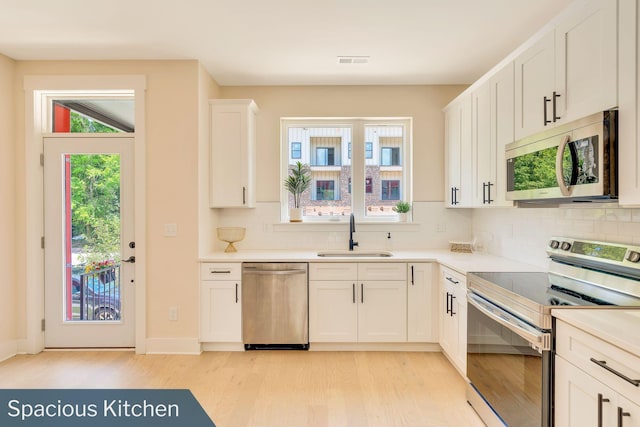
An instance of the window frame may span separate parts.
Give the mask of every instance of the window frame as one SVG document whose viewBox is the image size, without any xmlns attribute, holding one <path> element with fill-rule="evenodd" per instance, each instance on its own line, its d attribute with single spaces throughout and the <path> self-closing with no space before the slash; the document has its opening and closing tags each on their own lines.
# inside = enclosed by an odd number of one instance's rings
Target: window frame
<svg viewBox="0 0 640 427">
<path fill-rule="evenodd" d="M 367 161 L 377 158 L 375 143 L 364 140 L 366 126 L 401 126 L 403 130 L 403 144 L 400 150 L 400 165 L 402 169 L 402 176 L 400 180 L 400 200 L 412 203 L 412 192 L 413 118 L 400 116 L 383 118 L 372 117 L 314 118 L 282 117 L 280 124 L 281 143 L 280 182 L 284 181 L 288 175 L 289 149 L 289 142 L 288 137 L 290 128 L 319 128 L 323 127 L 332 128 L 340 127 L 351 128 L 351 141 L 347 141 L 347 160 L 343 159 L 342 165 L 351 166 L 351 209 L 358 222 L 381 223 L 397 222 L 397 215 L 382 216 L 378 217 L 367 216 L 365 209 L 365 200 L 367 195 L 377 192 L 372 182 L 372 193 L 366 193 L 366 179 L 371 177 L 365 176 Z M 289 195 L 282 185 L 280 187 L 281 223 L 288 223 L 289 208 L 288 203 Z M 305 216 L 303 221 L 311 223 L 335 223 L 336 217 L 329 219 L 325 217 Z M 349 216 L 339 216 L 337 220 L 344 222 L 349 220 Z M 315 181 L 310 191 L 316 191 Z M 371 144 L 371 150 L 367 150 L 367 144 Z M 366 156 L 370 152 L 371 158 Z"/>
</svg>

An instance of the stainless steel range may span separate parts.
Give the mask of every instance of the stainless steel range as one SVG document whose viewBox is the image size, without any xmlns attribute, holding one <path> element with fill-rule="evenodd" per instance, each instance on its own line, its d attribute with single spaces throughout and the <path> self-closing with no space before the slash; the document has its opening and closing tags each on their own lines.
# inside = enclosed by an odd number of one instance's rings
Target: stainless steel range
<svg viewBox="0 0 640 427">
<path fill-rule="evenodd" d="M 550 310 L 560 305 L 569 308 L 596 307 L 640 307 L 640 247 L 623 244 L 588 241 L 554 236 L 549 243 L 546 251 L 551 259 L 549 272 L 487 273 L 469 273 L 468 278 L 467 373 L 470 383 L 467 399 L 488 426 L 545 427 L 553 426 L 553 379 L 554 323 Z"/>
</svg>

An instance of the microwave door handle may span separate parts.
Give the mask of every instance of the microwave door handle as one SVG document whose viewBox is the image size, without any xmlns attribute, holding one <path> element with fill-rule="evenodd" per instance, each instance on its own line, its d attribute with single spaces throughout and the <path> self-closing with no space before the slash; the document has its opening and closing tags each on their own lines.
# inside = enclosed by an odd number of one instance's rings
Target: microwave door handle
<svg viewBox="0 0 640 427">
<path fill-rule="evenodd" d="M 570 135 L 565 135 L 559 145 L 557 150 L 556 159 L 556 178 L 558 186 L 563 196 L 570 196 L 572 191 L 570 187 L 577 183 L 578 173 L 579 173 L 578 166 L 578 160 L 577 151 L 574 145 L 570 143 Z M 569 146 L 571 158 L 571 176 L 569 185 L 566 184 L 564 180 L 563 169 L 563 163 L 564 153 L 567 146 Z"/>
<path fill-rule="evenodd" d="M 550 350 L 551 346 L 550 338 L 550 334 L 542 332 L 517 320 L 510 314 L 496 306 L 471 293 L 467 293 L 467 300 L 468 303 L 493 320 L 512 331 L 525 340 L 534 348 L 540 351 L 545 351 Z"/>
</svg>

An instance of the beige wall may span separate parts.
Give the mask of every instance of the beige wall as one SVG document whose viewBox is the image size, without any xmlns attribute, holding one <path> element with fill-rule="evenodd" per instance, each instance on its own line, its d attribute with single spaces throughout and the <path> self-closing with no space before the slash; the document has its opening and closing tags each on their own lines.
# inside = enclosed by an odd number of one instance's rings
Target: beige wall
<svg viewBox="0 0 640 427">
<path fill-rule="evenodd" d="M 250 98 L 255 100 L 260 110 L 258 117 L 257 146 L 257 192 L 257 200 L 263 202 L 279 201 L 280 193 L 279 159 L 280 147 L 280 118 L 297 116 L 308 117 L 381 117 L 406 116 L 414 118 L 414 201 L 442 201 L 444 184 L 444 121 L 442 108 L 466 88 L 466 86 L 302 86 L 298 87 L 278 86 L 260 87 L 221 87 L 221 98 Z"/>
<path fill-rule="evenodd" d="M 198 150 L 202 136 L 200 115 L 202 90 L 209 95 L 211 86 L 216 84 L 202 77 L 202 69 L 197 61 L 36 61 L 20 62 L 16 64 L 16 81 L 20 83 L 16 90 L 17 160 L 16 187 L 18 195 L 25 189 L 24 168 L 26 160 L 24 156 L 24 95 L 22 83 L 25 75 L 80 75 L 133 74 L 146 76 L 146 120 L 147 240 L 136 245 L 146 245 L 147 255 L 145 262 L 147 282 L 147 338 L 198 337 L 198 271 L 197 267 L 198 241 Z M 24 291 L 19 291 L 19 322 L 23 337 L 26 302 Z M 163 237 L 165 223 L 175 223 L 178 227 L 178 237 Z M 171 305 L 179 308 L 179 321 L 168 321 L 168 309 Z M 17 218 L 23 218 L 24 198 L 18 197 Z M 21 242 L 25 232 L 25 223 L 19 223 L 17 241 Z M 17 283 L 24 271 L 24 263 L 20 263 Z M 24 244 L 18 244 L 18 253 L 25 253 Z M 208 87 L 202 89 L 203 80 Z"/>
<path fill-rule="evenodd" d="M 15 277 L 15 238 L 14 234 L 15 226 L 15 183 L 14 179 L 15 149 L 14 120 L 14 91 L 15 61 L 0 54 L 0 109 L 0 171 L 0 270 L 2 274 L 0 281 L 0 360 L 4 358 L 8 347 L 15 347 L 15 340 L 17 336 L 16 323 L 15 299 L 17 284 Z"/>
</svg>

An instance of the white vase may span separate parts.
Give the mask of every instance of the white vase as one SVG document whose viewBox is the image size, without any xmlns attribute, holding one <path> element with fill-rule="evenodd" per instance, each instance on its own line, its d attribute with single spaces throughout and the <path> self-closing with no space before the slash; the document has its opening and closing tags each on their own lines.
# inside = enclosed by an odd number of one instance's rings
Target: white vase
<svg viewBox="0 0 640 427">
<path fill-rule="evenodd" d="M 289 211 L 289 221 L 292 222 L 302 222 L 302 208 L 290 208 Z"/>
<path fill-rule="evenodd" d="M 398 218 L 399 222 L 407 222 L 407 213 L 398 213 Z"/>
</svg>

